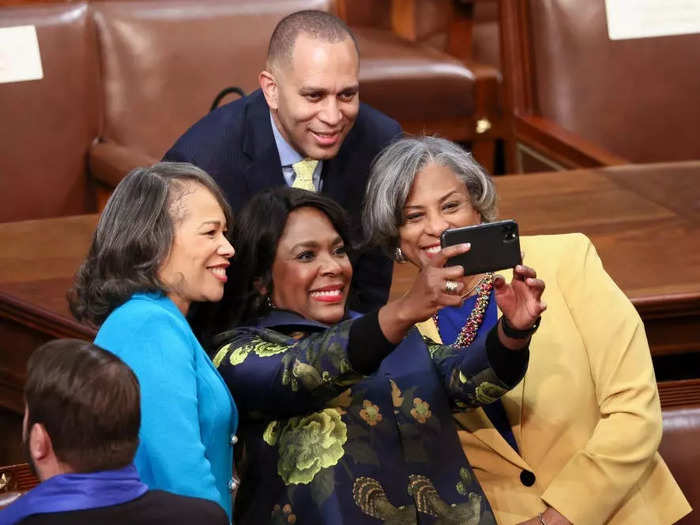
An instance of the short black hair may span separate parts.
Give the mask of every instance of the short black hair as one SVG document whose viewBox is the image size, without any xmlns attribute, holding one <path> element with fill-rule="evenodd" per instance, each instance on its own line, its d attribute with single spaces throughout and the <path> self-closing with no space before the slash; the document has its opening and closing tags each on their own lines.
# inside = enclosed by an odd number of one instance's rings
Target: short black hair
<svg viewBox="0 0 700 525">
<path fill-rule="evenodd" d="M 315 10 L 302 10 L 291 14 L 283 18 L 276 26 L 271 36 L 268 48 L 267 59 L 267 67 L 273 67 L 274 64 L 287 63 L 291 62 L 295 43 L 300 33 L 306 34 L 313 38 L 326 42 L 334 43 L 343 41 L 347 38 L 351 39 L 359 56 L 359 48 L 355 37 L 350 29 L 343 20 L 327 12 Z"/>
<path fill-rule="evenodd" d="M 132 462 L 139 443 L 140 411 L 140 392 L 139 383 L 133 371 L 117 356 L 89 342 L 75 339 L 59 339 L 47 343 L 37 348 L 28 359 L 27 378 L 24 391 L 28 414 L 28 432 L 35 423 L 43 424 L 51 439 L 54 451 L 59 460 L 67 464 L 76 472 L 91 472 L 121 468 Z"/>
<path fill-rule="evenodd" d="M 76 275 L 73 287 L 68 295 L 71 311 L 78 320 L 86 320 L 95 325 L 101 324 L 112 311 L 138 292 L 166 291 L 165 286 L 158 277 L 158 271 L 170 252 L 174 238 L 175 223 L 179 218 L 175 204 L 184 194 L 188 182 L 200 184 L 210 191 L 221 207 L 229 228 L 231 224 L 231 209 L 218 185 L 206 172 L 189 163 L 161 162 L 147 168 L 138 168 L 129 173 L 116 187 L 100 217 L 88 255 Z"/>
<path fill-rule="evenodd" d="M 270 295 L 273 287 L 272 278 L 272 269 L 279 241 L 285 228 L 290 213 L 299 208 L 312 207 L 322 212 L 329 220 L 343 241 L 348 255 L 352 257 L 353 248 L 349 234 L 348 219 L 346 212 L 335 200 L 321 194 L 286 186 L 281 186 L 264 190 L 254 196 L 236 216 L 232 234 L 232 242 L 236 248 L 222 302 L 202 305 L 190 320 L 196 333 L 205 346 L 212 347 L 216 333 L 228 330 L 242 323 L 249 322 L 269 312 L 270 305 L 257 289 L 264 287 Z"/>
</svg>

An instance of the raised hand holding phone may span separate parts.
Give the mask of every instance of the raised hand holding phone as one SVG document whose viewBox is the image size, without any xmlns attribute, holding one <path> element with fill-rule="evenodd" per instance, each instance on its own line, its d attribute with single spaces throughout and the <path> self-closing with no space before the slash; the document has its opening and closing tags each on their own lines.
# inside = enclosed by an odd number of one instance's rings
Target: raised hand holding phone
<svg viewBox="0 0 700 525">
<path fill-rule="evenodd" d="M 379 310 L 379 316 L 380 325 L 388 340 L 394 341 L 396 337 L 418 322 L 426 320 L 441 308 L 448 306 L 456 306 L 461 304 L 462 298 L 464 272 L 462 266 L 445 266 L 446 260 L 468 252 L 471 247 L 467 244 L 458 244 L 444 249 L 433 257 L 420 269 L 410 289 L 400 298 L 390 302 Z"/>
</svg>

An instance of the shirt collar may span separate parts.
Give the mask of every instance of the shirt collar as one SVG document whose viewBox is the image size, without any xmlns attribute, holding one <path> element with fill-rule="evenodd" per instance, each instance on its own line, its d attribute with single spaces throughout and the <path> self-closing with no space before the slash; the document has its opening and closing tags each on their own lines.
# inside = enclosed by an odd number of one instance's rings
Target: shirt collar
<svg viewBox="0 0 700 525">
<path fill-rule="evenodd" d="M 307 319 L 295 312 L 287 310 L 273 309 L 267 314 L 257 320 L 257 328 L 272 328 L 280 326 L 287 326 L 294 325 L 308 327 L 313 327 L 321 329 L 327 329 L 330 325 L 317 321 Z M 344 319 L 354 319 L 363 315 L 353 311 L 347 311 Z"/>
<path fill-rule="evenodd" d="M 274 138 L 281 162 L 281 166 L 291 166 L 295 163 L 300 161 L 304 158 L 286 141 L 277 127 L 276 123 L 270 111 L 270 119 Z"/>
</svg>

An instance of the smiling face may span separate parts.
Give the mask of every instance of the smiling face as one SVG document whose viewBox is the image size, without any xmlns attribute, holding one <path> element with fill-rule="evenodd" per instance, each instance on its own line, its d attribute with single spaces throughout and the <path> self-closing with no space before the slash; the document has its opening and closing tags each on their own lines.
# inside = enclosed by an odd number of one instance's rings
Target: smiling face
<svg viewBox="0 0 700 525">
<path fill-rule="evenodd" d="M 450 168 L 430 162 L 416 175 L 403 210 L 403 224 L 399 227 L 400 247 L 406 258 L 416 266 L 425 266 L 433 255 L 440 251 L 440 236 L 444 230 L 481 223 L 481 215 L 472 207 L 470 196 L 464 183 L 460 181 Z"/>
<path fill-rule="evenodd" d="M 278 129 L 284 138 L 300 155 L 314 159 L 330 159 L 337 155 L 343 141 L 354 124 L 359 108 L 359 83 L 358 79 L 359 59 L 355 46 L 349 37 L 334 43 L 312 38 L 302 31 L 295 41 L 291 61 L 280 63 L 270 71 L 263 71 L 260 76 L 260 83 Z"/>
<path fill-rule="evenodd" d="M 227 280 L 226 270 L 229 265 L 228 259 L 234 255 L 234 249 L 225 236 L 227 226 L 225 217 L 220 205 L 210 191 L 200 184 L 188 181 L 183 187 L 182 194 L 171 206 L 171 212 L 174 217 L 174 240 L 169 254 L 159 271 L 159 277 L 167 289 L 167 295 L 185 315 L 192 301 L 217 301 L 222 298 L 224 285 Z"/>
<path fill-rule="evenodd" d="M 342 239 L 326 215 L 317 209 L 310 207 L 302 207 L 291 212 L 279 241 L 272 269 L 272 302 L 279 308 L 293 311 L 308 319 L 330 324 L 340 321 L 344 315 L 347 296 L 352 276 L 352 268 Z"/>
</svg>

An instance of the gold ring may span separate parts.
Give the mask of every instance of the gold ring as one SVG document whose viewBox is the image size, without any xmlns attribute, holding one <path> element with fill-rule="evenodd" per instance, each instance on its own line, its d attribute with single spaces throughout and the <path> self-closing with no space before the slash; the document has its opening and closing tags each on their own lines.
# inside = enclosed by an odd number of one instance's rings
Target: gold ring
<svg viewBox="0 0 700 525">
<path fill-rule="evenodd" d="M 445 283 L 445 292 L 448 293 L 452 293 L 456 291 L 458 287 L 458 282 L 450 280 L 446 280 Z"/>
</svg>

